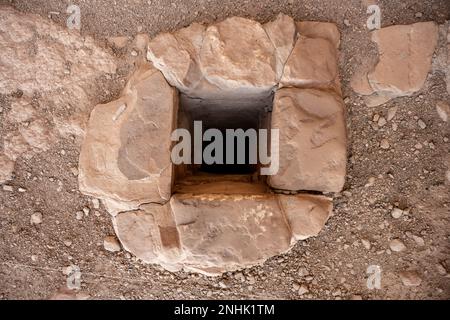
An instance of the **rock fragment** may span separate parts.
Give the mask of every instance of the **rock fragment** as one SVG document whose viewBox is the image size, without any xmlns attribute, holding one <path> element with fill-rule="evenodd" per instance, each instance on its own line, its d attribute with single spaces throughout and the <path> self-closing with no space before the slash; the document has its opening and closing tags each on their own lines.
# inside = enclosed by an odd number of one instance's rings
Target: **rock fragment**
<svg viewBox="0 0 450 320">
<path fill-rule="evenodd" d="M 92 112 L 86 136 L 81 150 L 79 166 L 79 180 L 80 190 L 84 193 L 98 198 L 119 201 L 134 209 L 138 203 L 153 202 L 163 202 L 169 199 L 172 180 L 172 164 L 170 158 L 171 141 L 170 137 L 175 125 L 178 105 L 176 91 L 168 85 L 161 73 L 148 65 L 142 65 L 134 74 L 128 83 L 121 98 L 108 104 L 96 106 Z"/>
<path fill-rule="evenodd" d="M 438 101 L 436 104 L 436 110 L 438 114 L 442 121 L 447 122 L 450 112 L 450 105 L 447 103 L 443 101 Z"/>
<path fill-rule="evenodd" d="M 119 242 L 116 237 L 112 236 L 107 236 L 106 238 L 105 236 L 103 243 L 105 250 L 112 252 L 117 252 L 121 250 L 121 247 Z"/>
<path fill-rule="evenodd" d="M 42 223 L 42 213 L 38 212 L 36 212 L 32 214 L 30 218 L 30 223 L 34 225 L 37 225 Z"/>
<path fill-rule="evenodd" d="M 388 101 L 393 98 L 403 96 L 409 96 L 418 91 L 422 88 L 424 84 L 431 67 L 432 57 L 437 44 L 438 36 L 438 26 L 433 22 L 421 22 L 409 25 L 398 25 L 381 28 L 372 32 L 372 41 L 376 43 L 378 47 L 379 57 L 378 61 L 373 63 L 372 67 L 364 66 L 352 79 L 352 86 L 355 91 L 364 95 L 373 95 L 366 98 L 366 102 L 373 106 L 380 105 Z"/>
<path fill-rule="evenodd" d="M 418 286 L 421 284 L 422 280 L 422 279 L 417 271 L 413 270 L 406 270 L 408 271 L 403 271 L 399 273 L 400 278 L 404 286 Z"/>
<path fill-rule="evenodd" d="M 394 208 L 391 212 L 391 216 L 395 219 L 396 219 L 400 218 L 403 214 L 403 210 L 402 210 L 398 208 Z"/>
<path fill-rule="evenodd" d="M 397 252 L 405 251 L 406 247 L 402 241 L 398 239 L 394 239 L 389 243 L 389 247 L 392 251 Z"/>
<path fill-rule="evenodd" d="M 2 184 L 12 179 L 13 175 L 14 167 L 14 162 L 10 158 L 5 155 L 0 153 L 0 184 Z"/>
<path fill-rule="evenodd" d="M 275 188 L 287 190 L 312 190 L 326 192 L 340 192 L 343 186 L 346 172 L 346 131 L 344 117 L 344 107 L 341 97 L 331 91 L 324 90 L 310 89 L 283 88 L 276 91 L 272 116 L 272 129 L 279 129 L 280 139 L 279 147 L 280 157 L 279 169 L 278 173 L 269 177 L 269 184 Z"/>
<path fill-rule="evenodd" d="M 297 239 L 303 239 L 317 234 L 323 226 L 331 213 L 331 201 L 325 197 L 313 196 L 281 196 L 268 194 L 240 195 L 208 194 L 174 194 L 167 205 L 150 204 L 141 206 L 140 210 L 119 213 L 114 219 L 118 237 L 125 249 L 131 252 L 144 261 L 150 263 L 157 263 L 169 270 L 178 270 L 183 269 L 211 275 L 215 275 L 227 271 L 232 271 L 260 263 L 269 257 L 289 249 Z"/>
</svg>

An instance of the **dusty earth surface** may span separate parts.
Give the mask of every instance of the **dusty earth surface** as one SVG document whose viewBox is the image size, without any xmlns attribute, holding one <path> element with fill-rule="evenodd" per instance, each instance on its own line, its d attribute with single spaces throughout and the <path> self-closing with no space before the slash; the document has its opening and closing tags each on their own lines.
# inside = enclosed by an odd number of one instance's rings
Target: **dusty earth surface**
<svg viewBox="0 0 450 320">
<path fill-rule="evenodd" d="M 95 210 L 93 200 L 79 193 L 75 169 L 79 155 L 79 144 L 69 139 L 62 139 L 48 151 L 16 162 L 13 180 L 8 183 L 14 191 L 0 190 L 0 298 L 5 299 L 48 299 L 66 285 L 67 276 L 63 272 L 69 265 L 77 265 L 81 271 L 81 293 L 93 299 L 373 299 L 450 299 L 450 221 L 450 182 L 446 176 L 450 166 L 450 131 L 448 122 L 443 122 L 436 111 L 436 101 L 449 101 L 443 72 L 433 69 L 421 91 L 410 97 L 396 98 L 381 106 L 369 108 L 350 88 L 349 81 L 355 69 L 376 51 L 366 27 L 368 1 L 190 1 L 148 1 L 78 1 L 81 11 L 81 34 L 91 35 L 103 46 L 108 47 L 107 37 L 147 32 L 151 37 L 162 31 L 176 30 L 195 21 L 208 23 L 236 15 L 266 23 L 282 11 L 297 20 L 335 21 L 341 32 L 340 72 L 346 105 L 349 140 L 348 173 L 344 192 L 334 195 L 334 213 L 319 236 L 298 243 L 289 253 L 272 258 L 261 266 L 213 278 L 184 272 L 170 273 L 158 267 L 143 264 L 124 251 L 114 253 L 104 250 L 103 238 L 114 234 L 109 214 L 102 208 Z M 450 19 L 450 3 L 446 1 L 409 1 L 379 1 L 383 26 L 433 20 L 440 24 Z M 49 17 L 60 25 L 65 25 L 67 1 L 0 1 L 21 11 Z M 91 106 L 117 98 L 128 72 L 125 66 L 115 79 L 95 84 L 98 94 Z M 367 287 L 367 268 L 378 265 L 381 269 L 381 288 L 372 290 Z M 12 97 L 0 95 L 0 121 L 10 107 Z M 394 117 L 381 126 L 377 125 L 379 117 L 387 118 L 388 110 L 397 107 Z M 36 212 L 42 212 L 42 223 L 31 226 L 29 217 Z M 119 58 L 128 57 L 132 52 L 109 48 Z M 75 215 L 87 207 L 92 213 L 78 221 Z M 0 123 L 0 136 L 11 130 Z M 389 148 L 381 148 L 380 143 L 384 138 L 389 142 Z M 394 208 L 402 209 L 400 217 L 391 214 Z M 41 113 L 55 111 L 39 105 Z M 414 270 L 414 277 L 404 273 Z"/>
</svg>

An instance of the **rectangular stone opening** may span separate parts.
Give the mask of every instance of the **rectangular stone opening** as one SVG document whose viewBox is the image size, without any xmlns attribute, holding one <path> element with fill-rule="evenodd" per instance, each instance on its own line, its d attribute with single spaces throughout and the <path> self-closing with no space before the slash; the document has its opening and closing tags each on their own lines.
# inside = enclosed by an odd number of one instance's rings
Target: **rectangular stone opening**
<svg viewBox="0 0 450 320">
<path fill-rule="evenodd" d="M 260 192 L 266 192 L 265 177 L 260 176 L 260 165 L 258 153 L 258 134 L 260 129 L 270 130 L 270 117 L 272 109 L 273 94 L 263 98 L 227 99 L 195 99 L 180 93 L 180 105 L 178 115 L 178 128 L 189 130 L 191 137 L 191 164 L 181 164 L 175 166 L 175 192 L 185 192 L 196 191 L 193 186 L 208 185 L 202 191 L 213 192 L 217 190 L 227 193 L 223 188 L 229 189 L 233 193 Z M 199 121 L 201 122 L 202 136 L 209 129 L 217 129 L 223 137 L 222 143 L 223 149 L 222 155 L 216 155 L 214 151 L 210 154 L 222 159 L 222 163 L 208 163 L 203 156 L 206 149 L 216 139 L 212 137 L 210 141 L 202 141 L 202 163 L 194 163 L 194 140 Z M 253 136 L 248 129 L 255 133 L 256 140 L 245 136 L 245 154 L 242 154 L 242 145 L 235 139 L 231 151 L 227 139 L 227 129 L 236 130 L 242 129 L 243 132 Z M 239 156 L 241 163 L 237 160 Z M 232 165 L 230 159 L 234 160 Z M 227 155 L 229 158 L 227 164 Z"/>
</svg>

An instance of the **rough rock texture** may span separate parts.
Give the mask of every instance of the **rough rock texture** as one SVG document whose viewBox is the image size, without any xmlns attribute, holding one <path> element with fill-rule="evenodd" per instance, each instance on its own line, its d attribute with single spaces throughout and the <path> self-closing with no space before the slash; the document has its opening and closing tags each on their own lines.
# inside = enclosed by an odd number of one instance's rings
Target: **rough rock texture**
<svg viewBox="0 0 450 320">
<path fill-rule="evenodd" d="M 311 195 L 303 194 L 305 195 L 292 196 L 280 195 L 279 197 L 281 206 L 286 214 L 291 230 L 293 236 L 295 240 L 304 240 L 313 236 L 317 236 L 324 226 L 332 211 L 332 203 L 329 198 L 321 196 Z"/>
<path fill-rule="evenodd" d="M 271 187 L 291 190 L 340 191 L 344 183 L 346 158 L 346 138 L 343 103 L 340 94 L 337 66 L 337 49 L 339 45 L 339 32 L 334 24 L 308 22 L 296 24 L 290 17 L 281 14 L 275 20 L 264 25 L 248 19 L 233 17 L 209 26 L 195 23 L 173 33 L 163 33 L 148 42 L 147 57 L 153 64 L 142 64 L 129 81 L 121 98 L 108 104 L 96 106 L 92 113 L 80 157 L 79 184 L 82 192 L 100 199 L 112 215 L 116 233 L 123 247 L 145 262 L 159 264 L 170 271 L 183 269 L 211 275 L 255 265 L 286 251 L 297 241 L 318 235 L 333 210 L 330 198 L 311 195 L 281 196 L 269 193 L 266 185 L 242 185 L 244 191 L 219 183 L 212 186 L 195 186 L 172 189 L 172 165 L 170 161 L 170 135 L 175 126 L 178 101 L 176 87 L 181 93 L 181 104 L 202 108 L 204 104 L 223 108 L 240 106 L 243 115 L 247 107 L 256 107 L 258 99 L 267 104 L 278 85 L 300 87 L 278 89 L 275 96 L 271 128 L 280 128 L 280 172 L 268 179 Z"/>
<path fill-rule="evenodd" d="M 280 87 L 315 87 L 332 88 L 339 92 L 340 88 L 338 76 L 337 59 L 337 51 L 340 41 L 340 34 L 336 26 L 331 23 L 304 21 L 306 22 L 297 22 L 297 28 L 299 36 L 293 49 L 286 63 L 280 83 Z"/>
<path fill-rule="evenodd" d="M 267 23 L 263 25 L 266 32 L 274 46 L 276 51 L 276 64 L 277 80 L 280 81 L 284 68 L 286 61 L 287 63 L 288 58 L 291 53 L 295 43 L 296 39 L 297 29 L 294 20 L 290 17 L 283 14 L 279 14 L 275 20 Z"/>
<path fill-rule="evenodd" d="M 450 23 L 448 23 L 447 37 L 447 62 L 445 70 L 446 74 L 447 91 L 450 95 Z"/>
<path fill-rule="evenodd" d="M 275 95 L 272 116 L 272 129 L 278 128 L 280 136 L 279 144 L 280 160 L 280 167 L 277 174 L 269 177 L 269 184 L 275 188 L 290 190 L 310 190 L 326 192 L 340 192 L 345 181 L 346 167 L 346 143 L 345 112 L 341 97 L 331 90 L 284 88 L 277 91 Z"/>
<path fill-rule="evenodd" d="M 438 38 L 438 26 L 433 22 L 421 22 L 409 25 L 399 25 L 386 27 L 372 32 L 372 41 L 376 43 L 378 47 L 379 59 L 378 63 L 371 68 L 368 73 L 362 72 L 357 72 L 353 78 L 351 83 L 354 90 L 358 93 L 365 95 L 372 93 L 370 88 L 377 94 L 378 98 L 368 100 L 371 105 L 377 105 L 382 104 L 392 98 L 403 96 L 408 96 L 420 90 L 424 84 L 431 66 L 432 57 L 436 47 Z M 368 89 L 366 79 L 370 87 Z"/>
<path fill-rule="evenodd" d="M 106 49 L 100 48 L 91 37 L 82 37 L 79 33 L 70 31 L 36 15 L 25 15 L 3 5 L 0 9 L 0 94 L 11 96 L 11 107 L 7 112 L 3 125 L 11 129 L 2 138 L 4 154 L 14 161 L 21 156 L 29 160 L 37 153 L 46 151 L 58 141 L 59 136 L 68 137 L 72 135 L 81 136 L 87 119 L 93 96 L 98 94 L 95 90 L 95 82 L 99 77 L 116 72 L 116 60 Z"/>
<path fill-rule="evenodd" d="M 181 91 L 188 92 L 201 80 L 202 76 L 199 66 L 199 52 L 203 42 L 205 27 L 199 23 L 195 23 L 172 34 L 170 33 L 164 33 L 160 34 L 150 41 L 148 45 L 147 57 L 164 75 L 167 80 L 171 85 L 176 87 Z"/>
<path fill-rule="evenodd" d="M 203 44 L 200 53 L 200 63 L 204 76 L 208 82 L 227 91 L 235 90 L 242 91 L 267 91 L 276 85 L 276 69 L 275 48 L 261 25 L 254 21 L 237 17 L 233 17 L 208 27 L 205 32 Z"/>
<path fill-rule="evenodd" d="M 0 154 L 0 184 L 12 179 L 12 176 L 14 168 L 14 162 L 6 156 L 2 154 Z"/>
<path fill-rule="evenodd" d="M 170 160 L 170 153 L 171 143 L 170 136 L 175 126 L 178 103 L 176 90 L 169 86 L 161 73 L 148 64 L 142 66 L 133 74 L 126 87 L 121 98 L 108 104 L 96 106 L 91 114 L 85 139 L 81 150 L 79 168 L 79 180 L 80 190 L 85 193 L 101 199 L 120 201 L 124 204 L 129 205 L 129 209 L 134 208 L 143 203 L 167 201 L 170 197 L 172 178 L 172 164 Z"/>
<path fill-rule="evenodd" d="M 312 87 L 325 87 L 332 86 L 337 76 L 337 72 L 336 51 L 331 42 L 321 38 L 310 38 L 300 37 L 295 46 L 291 55 L 286 64 L 281 81 L 281 86 Z"/>
<path fill-rule="evenodd" d="M 372 33 L 372 40 L 377 44 L 380 56 L 380 60 L 373 71 L 368 74 L 369 81 L 373 89 L 377 91 L 382 91 L 394 96 L 398 96 L 409 95 L 419 90 L 423 85 L 430 69 L 433 53 L 437 43 L 438 29 L 437 25 L 433 22 L 426 22 L 405 26 L 394 26 L 383 28 Z"/>
<path fill-rule="evenodd" d="M 150 41 L 148 51 L 148 57 L 153 63 L 165 76 L 171 85 L 175 86 L 182 92 L 197 98 L 217 99 L 236 95 L 247 97 L 267 96 L 276 84 L 277 80 L 277 69 L 279 75 L 283 57 L 287 55 L 294 36 L 291 25 L 284 30 L 280 30 L 280 24 L 276 21 L 268 27 L 272 33 L 282 33 L 286 39 L 279 40 L 280 49 L 276 51 L 274 45 L 261 24 L 252 20 L 236 17 L 232 17 L 213 25 L 206 27 L 199 24 L 193 24 L 172 34 L 168 33 L 159 35 Z M 280 19 L 287 20 L 288 18 L 280 15 Z"/>
<path fill-rule="evenodd" d="M 331 213 L 331 202 L 328 198 L 316 196 L 279 196 L 271 194 L 261 195 L 182 194 L 173 196 L 167 205 L 150 204 L 142 206 L 140 210 L 121 213 L 114 218 L 115 227 L 119 238 L 125 248 L 147 263 L 159 263 L 169 270 L 178 270 L 182 268 L 210 275 L 214 275 L 264 262 L 268 257 L 287 251 L 297 240 L 316 235 L 322 228 Z"/>
<path fill-rule="evenodd" d="M 337 27 L 334 23 L 323 22 L 309 21 L 301 21 L 297 23 L 297 29 L 301 36 L 312 38 L 322 38 L 327 40 L 331 42 L 337 49 L 340 44 L 340 33 Z"/>
</svg>

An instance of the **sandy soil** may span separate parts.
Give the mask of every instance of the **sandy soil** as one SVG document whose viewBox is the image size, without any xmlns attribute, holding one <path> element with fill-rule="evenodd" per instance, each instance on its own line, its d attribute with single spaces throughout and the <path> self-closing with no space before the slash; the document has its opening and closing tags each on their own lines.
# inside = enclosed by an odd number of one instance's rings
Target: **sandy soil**
<svg viewBox="0 0 450 320">
<path fill-rule="evenodd" d="M 345 191 L 335 196 L 333 216 L 319 236 L 297 244 L 291 252 L 271 259 L 261 266 L 215 278 L 181 272 L 173 274 L 154 266 L 142 264 L 125 252 L 109 253 L 103 247 L 103 238 L 114 233 L 108 213 L 102 208 L 80 221 L 76 219 L 76 212 L 86 207 L 94 211 L 90 198 L 79 193 L 76 178 L 70 170 L 77 166 L 79 151 L 74 141 L 61 141 L 48 152 L 16 163 L 15 178 L 9 184 L 15 188 L 13 193 L 0 190 L 0 299 L 47 299 L 67 283 L 62 270 L 73 263 L 80 267 L 83 292 L 96 299 L 226 299 L 352 299 L 450 299 L 450 278 L 447 271 L 450 267 L 450 187 L 445 175 L 450 165 L 450 128 L 439 117 L 435 108 L 436 100 L 450 100 L 446 91 L 443 72 L 431 72 L 424 88 L 412 97 L 398 98 L 380 107 L 368 108 L 349 86 L 349 80 L 356 67 L 375 52 L 365 22 L 368 1 L 333 1 L 262 0 L 258 1 L 196 0 L 176 1 L 151 0 L 103 1 L 16 0 L 0 2 L 10 4 L 21 11 L 39 14 L 46 17 L 52 12 L 51 19 L 64 26 L 68 3 L 76 3 L 81 7 L 82 33 L 92 35 L 102 43 L 107 36 L 131 35 L 144 31 L 153 36 L 162 31 L 175 30 L 195 22 L 210 22 L 237 15 L 265 22 L 282 12 L 300 20 L 333 21 L 342 31 L 340 70 L 348 116 L 349 148 L 348 176 Z M 403 1 L 378 1 L 382 11 L 382 26 L 433 20 L 441 24 L 450 19 L 450 3 L 446 0 L 437 1 L 407 0 Z M 370 290 L 367 286 L 367 268 L 371 265 L 381 266 L 381 289 Z M 418 287 L 403 286 L 399 273 L 411 269 L 417 270 L 422 281 Z M 398 107 L 395 117 L 380 129 L 373 120 L 375 115 L 386 117 L 388 108 Z M 392 252 L 389 248 L 390 240 L 400 238 L 407 247 L 403 252 Z M 44 213 L 43 223 L 38 227 L 30 225 L 30 215 L 37 211 Z M 118 94 L 120 87 L 113 87 L 110 92 L 99 92 L 99 102 L 108 100 Z M 390 215 L 395 206 L 408 212 L 396 220 Z M 385 137 L 391 145 L 388 150 L 381 149 L 379 143 Z M 298 290 L 303 284 L 310 291 L 301 295 Z M 8 108 L 8 99 L 2 98 L 0 102 L 3 108 Z M 426 129 L 420 129 L 418 119 L 426 123 Z M 7 130 L 0 126 L 0 136 Z M 18 192 L 19 186 L 27 191 Z"/>
</svg>

